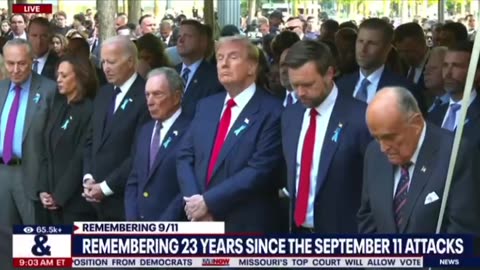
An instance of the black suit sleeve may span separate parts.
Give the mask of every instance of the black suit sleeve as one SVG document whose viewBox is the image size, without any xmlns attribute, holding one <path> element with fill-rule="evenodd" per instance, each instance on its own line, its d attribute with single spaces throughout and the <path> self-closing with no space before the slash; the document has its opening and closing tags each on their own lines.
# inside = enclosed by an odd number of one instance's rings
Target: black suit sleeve
<svg viewBox="0 0 480 270">
<path fill-rule="evenodd" d="M 92 172 L 92 168 L 91 164 L 92 160 L 92 156 L 93 136 L 93 121 L 89 121 L 91 122 L 88 124 L 86 133 L 85 137 L 85 141 L 83 151 L 83 175 L 87 174 Z"/>
<path fill-rule="evenodd" d="M 472 147 L 470 143 L 463 138 L 459 150 L 451 187 L 449 194 L 444 220 L 444 227 L 443 231 L 447 233 L 472 234 L 480 237 L 480 201 L 479 197 L 480 191 L 480 154 L 477 147 Z"/>
<path fill-rule="evenodd" d="M 369 162 L 373 153 L 373 143 L 371 143 L 367 149 L 364 160 L 363 179 L 363 184 L 361 200 L 361 204 L 357 215 L 358 223 L 358 229 L 359 233 L 363 233 L 367 234 L 371 233 L 375 233 L 377 230 L 370 205 L 370 201 L 369 200 L 370 196 L 369 191 L 370 193 L 368 182 L 369 170 Z"/>
</svg>

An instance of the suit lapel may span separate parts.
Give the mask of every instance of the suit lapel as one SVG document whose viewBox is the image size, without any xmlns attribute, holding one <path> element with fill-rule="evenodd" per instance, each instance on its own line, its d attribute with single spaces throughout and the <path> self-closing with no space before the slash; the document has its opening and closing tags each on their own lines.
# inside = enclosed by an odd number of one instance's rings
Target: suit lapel
<svg viewBox="0 0 480 270">
<path fill-rule="evenodd" d="M 105 123 L 104 124 L 105 128 L 102 140 L 102 145 L 112 132 L 115 126 L 115 123 L 122 119 L 124 115 L 128 114 L 130 110 L 134 107 L 132 103 L 137 102 L 136 92 L 138 87 L 137 85 L 139 80 L 139 74 L 138 76 L 120 103 L 116 110 L 109 123 L 105 127 Z M 107 106 L 107 110 L 105 113 L 105 120 L 106 122 L 106 115 L 111 106 Z M 113 93 L 113 89 L 110 95 L 110 100 L 113 100 L 113 96 L 114 92 Z"/>
<path fill-rule="evenodd" d="M 61 100 L 58 100 L 55 104 L 53 113 L 55 114 L 53 121 L 50 122 L 49 130 L 51 135 L 51 133 L 56 126 L 55 123 L 57 123 L 61 120 L 60 117 L 64 115 L 62 113 L 67 105 L 66 100 L 62 102 Z M 67 130 L 66 129 L 60 132 L 62 133 L 55 139 L 57 140 L 53 142 L 52 148 L 55 152 L 56 147 L 61 139 L 64 135 Z M 70 110 L 69 115 L 66 115 L 67 118 L 72 115 L 73 111 L 73 107 L 71 112 Z M 65 121 L 61 123 L 62 127 L 63 125 Z M 59 98 L 63 98 L 63 96 L 61 97 L 57 97 Z M 71 126 L 72 124 L 73 123 L 68 124 Z"/>
<path fill-rule="evenodd" d="M 43 98 L 40 89 L 40 84 L 38 80 L 39 79 L 38 75 L 32 74 L 32 78 L 30 87 L 28 95 L 26 113 L 25 118 L 25 122 L 23 132 L 23 140 L 21 141 L 25 140 L 27 134 L 30 126 L 37 110 L 37 107 L 38 103 L 42 102 L 41 99 Z"/>
<path fill-rule="evenodd" d="M 415 167 L 410 184 L 410 187 L 407 196 L 407 200 L 404 211 L 406 219 L 399 228 L 399 232 L 402 233 L 404 232 L 407 226 L 414 207 L 416 205 L 420 195 L 429 179 L 434 167 L 432 163 L 435 159 L 435 154 L 438 150 L 437 146 L 437 142 L 435 137 L 430 135 L 429 128 L 426 126 L 424 127 L 427 128 L 425 137 L 424 142 L 421 148 L 416 162 Z M 417 203 L 423 203 L 421 201 Z"/>
<path fill-rule="evenodd" d="M 216 162 L 215 168 L 211 176 L 213 176 L 225 159 L 233 147 L 248 129 L 254 124 L 255 120 L 254 115 L 258 112 L 260 104 L 261 96 L 260 98 L 261 89 L 257 88 L 255 93 L 240 114 L 230 129 L 223 145 L 219 156 Z"/>
<path fill-rule="evenodd" d="M 3 108 L 9 91 L 10 89 L 10 80 L 3 80 L 2 82 L 1 80 L 0 91 L 0 109 L 1 109 L 0 113 L 3 112 Z"/>
<path fill-rule="evenodd" d="M 296 193 L 296 187 L 295 189 L 296 181 L 296 170 L 297 154 L 299 139 L 303 122 L 304 113 L 306 109 L 301 103 L 302 102 L 297 102 L 292 110 L 292 114 L 288 122 L 290 123 L 286 131 L 288 135 L 287 140 L 287 147 L 289 147 L 289 153 L 294 153 L 291 155 L 293 159 L 286 161 L 289 163 L 286 165 L 292 168 L 292 175 L 288 178 L 294 180 L 289 182 L 289 190 L 291 191 L 292 201 L 295 201 Z"/>
<path fill-rule="evenodd" d="M 150 179 L 153 173 L 160 165 L 172 148 L 174 148 L 172 145 L 178 143 L 179 138 L 188 124 L 188 120 L 181 115 L 176 119 L 176 120 L 169 130 L 168 130 L 166 135 L 163 140 L 152 167 L 149 171 L 147 179 Z M 152 130 L 153 133 L 153 127 Z"/>
<path fill-rule="evenodd" d="M 205 166 L 202 166 L 203 170 L 200 175 L 204 177 L 199 181 L 202 188 L 201 190 L 205 190 L 206 181 L 208 165 L 210 160 L 219 123 L 226 96 L 226 91 L 220 95 L 216 95 L 208 104 L 204 104 L 209 108 L 205 111 L 205 115 L 201 122 L 202 128 L 202 135 L 201 141 L 204 142 L 203 146 L 206 147 L 202 150 L 207 158 L 205 161 Z"/>
<path fill-rule="evenodd" d="M 320 162 L 317 175 L 317 179 L 316 192 L 317 194 L 323 185 L 330 165 L 333 157 L 336 151 L 337 147 L 341 142 L 343 137 L 342 131 L 345 127 L 347 123 L 344 116 L 344 112 L 342 106 L 342 101 L 341 96 L 338 96 L 331 114 L 328 124 L 323 142 L 320 158 Z"/>
<path fill-rule="evenodd" d="M 150 171 L 150 151 L 151 141 L 153 130 L 155 125 L 155 121 L 149 121 L 147 131 L 143 138 L 139 137 L 138 139 L 141 144 L 140 148 L 140 153 L 137 152 L 136 155 L 140 155 L 141 164 L 141 168 L 138 172 L 137 171 L 140 185 L 140 189 L 143 189 L 148 181 L 151 174 Z"/>
<path fill-rule="evenodd" d="M 386 222 L 388 222 L 388 228 L 392 228 L 395 230 L 397 229 L 394 217 L 393 206 L 393 201 L 394 197 L 393 193 L 394 187 L 394 167 L 388 160 L 384 154 L 379 151 L 379 155 L 382 157 L 374 162 L 378 162 L 378 166 L 374 167 L 376 168 L 375 174 L 378 180 L 374 183 L 380 193 L 373 189 L 373 192 L 379 196 L 379 199 L 385 207 L 381 208 L 384 209 L 386 217 Z"/>
<path fill-rule="evenodd" d="M 480 115 L 480 98 L 477 96 L 468 108 L 465 123 L 466 126 L 469 123 L 467 122 L 473 121 L 479 117 Z"/>
</svg>

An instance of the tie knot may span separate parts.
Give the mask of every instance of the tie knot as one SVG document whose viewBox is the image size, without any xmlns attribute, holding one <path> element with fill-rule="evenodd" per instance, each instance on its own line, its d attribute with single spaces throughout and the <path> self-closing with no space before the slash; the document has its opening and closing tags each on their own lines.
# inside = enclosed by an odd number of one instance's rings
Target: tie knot
<svg viewBox="0 0 480 270">
<path fill-rule="evenodd" d="M 118 87 L 115 87 L 114 92 L 115 96 L 118 95 L 121 91 L 122 90 Z"/>
<path fill-rule="evenodd" d="M 411 162 L 409 162 L 400 166 L 402 173 L 404 172 L 408 172 L 408 171 L 410 167 L 410 165 L 411 167 L 413 163 Z"/>
<path fill-rule="evenodd" d="M 460 109 L 461 105 L 457 103 L 454 103 L 450 105 L 450 109 L 454 112 L 458 111 Z"/>
<path fill-rule="evenodd" d="M 162 123 L 159 121 L 156 122 L 156 127 L 155 127 L 157 132 L 161 130 L 163 127 Z"/>
<path fill-rule="evenodd" d="M 370 81 L 366 78 L 364 78 L 361 83 L 361 86 L 364 87 L 368 86 L 370 83 Z"/>
<path fill-rule="evenodd" d="M 318 114 L 317 110 L 315 108 L 311 108 L 310 111 L 310 116 L 312 117 L 316 117 Z"/>
<path fill-rule="evenodd" d="M 14 86 L 14 90 L 17 92 L 20 92 L 22 88 L 21 87 L 21 86 L 17 84 L 17 85 Z"/>
<path fill-rule="evenodd" d="M 190 73 L 190 69 L 187 67 L 185 67 L 183 71 L 183 74 L 184 76 L 189 74 Z"/>
<path fill-rule="evenodd" d="M 227 108 L 231 108 L 235 106 L 236 106 L 236 104 L 234 100 L 235 99 L 229 99 L 227 102 Z"/>
</svg>

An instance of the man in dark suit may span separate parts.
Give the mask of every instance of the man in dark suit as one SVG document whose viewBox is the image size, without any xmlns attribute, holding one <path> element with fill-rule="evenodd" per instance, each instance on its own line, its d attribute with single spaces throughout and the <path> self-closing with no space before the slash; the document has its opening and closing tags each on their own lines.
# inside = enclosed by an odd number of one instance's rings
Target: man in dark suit
<svg viewBox="0 0 480 270">
<path fill-rule="evenodd" d="M 464 91 L 471 55 L 473 47 L 473 43 L 469 41 L 465 41 L 457 43 L 448 49 L 445 56 L 443 64 L 443 76 L 444 86 L 450 98 L 449 102 L 436 107 L 429 113 L 428 120 L 438 126 L 451 131 L 455 131 L 457 127 L 463 97 L 464 99 Z M 463 135 L 467 137 L 474 144 L 480 147 L 480 99 L 477 95 L 477 87 L 480 80 L 480 74 L 479 69 L 480 65 L 477 65 L 477 69 L 475 77 L 474 88 L 468 98 L 468 103 L 467 116 L 464 125 Z"/>
<path fill-rule="evenodd" d="M 392 47 L 391 43 L 393 39 L 394 32 L 392 26 L 385 21 L 379 18 L 371 18 L 364 21 L 360 24 L 359 30 L 356 42 L 356 60 L 360 68 L 358 72 L 356 72 L 342 76 L 337 83 L 339 89 L 349 95 L 368 103 L 373 99 L 377 91 L 382 88 L 388 86 L 402 86 L 412 91 L 418 102 L 422 111 L 426 111 L 423 96 L 413 83 L 407 81 L 407 79 L 392 72 L 385 65 L 390 51 Z"/>
<path fill-rule="evenodd" d="M 361 208 L 358 213 L 360 233 L 435 233 L 447 175 L 453 141 L 452 134 L 433 125 L 426 124 L 414 98 L 408 90 L 398 87 L 391 87 L 383 90 L 378 93 L 367 109 L 367 126 L 376 140 L 369 145 L 365 156 L 364 179 Z M 479 158 L 478 149 L 468 147 L 468 142 L 463 141 L 459 149 L 441 232 L 446 233 L 471 233 L 479 235 L 480 231 L 479 172 Z"/>
<path fill-rule="evenodd" d="M 400 25 L 396 28 L 394 34 L 394 42 L 401 60 L 410 66 L 407 73 L 407 80 L 416 85 L 418 90 L 425 96 L 424 90 L 425 92 L 424 73 L 426 64 L 430 55 L 430 51 L 427 45 L 424 31 L 418 23 L 412 22 Z"/>
<path fill-rule="evenodd" d="M 50 41 L 52 33 L 50 24 L 46 18 L 41 17 L 37 17 L 30 22 L 28 28 L 28 39 L 32 46 L 34 57 L 33 65 L 32 67 L 33 71 L 52 80 L 56 80 L 56 69 L 58 58 L 54 51 L 49 49 L 50 45 Z"/>
<path fill-rule="evenodd" d="M 107 221 L 124 220 L 124 188 L 131 169 L 131 156 L 137 133 L 140 127 L 150 118 L 148 112 L 144 95 L 145 82 L 135 71 L 137 59 L 137 50 L 134 43 L 124 36 L 115 36 L 105 41 L 102 46 L 101 55 L 104 60 L 103 67 L 108 83 L 100 89 L 94 101 L 94 109 L 89 136 L 87 140 L 84 159 L 84 197 L 95 205 L 99 219 Z"/>
<path fill-rule="evenodd" d="M 274 174 L 282 163 L 280 124 L 282 106 L 280 101 L 255 85 L 258 63 L 257 48 L 245 37 L 224 37 L 219 42 L 216 54 L 220 81 L 227 91 L 204 99 L 198 103 L 197 112 L 179 150 L 177 162 L 177 172 L 181 190 L 186 204 L 185 209 L 188 219 L 194 221 L 210 220 L 225 221 L 225 232 L 272 232 L 278 226 L 275 211 L 278 206 L 278 179 Z"/>
<path fill-rule="evenodd" d="M 221 91 L 222 87 L 218 81 L 218 77 L 216 67 L 204 59 L 208 45 L 206 28 L 201 23 L 195 20 L 184 20 L 181 24 L 177 44 L 177 49 L 178 53 L 182 58 L 182 64 L 178 64 L 176 68 L 184 81 L 185 85 L 185 92 L 182 103 L 182 110 L 185 115 L 193 117 L 198 101 L 203 98 Z"/>
<path fill-rule="evenodd" d="M 183 92 L 183 81 L 174 69 L 164 67 L 152 70 L 148 75 L 145 91 L 147 100 L 148 109 L 153 120 L 144 125 L 139 134 L 131 173 L 128 179 L 125 194 L 126 220 L 178 221 L 183 215 L 183 200 L 180 193 L 176 170 L 176 156 L 179 143 L 191 120 L 182 114 L 181 103 Z"/>
<path fill-rule="evenodd" d="M 7 42 L 4 48 L 5 67 L 8 73 L 9 79 L 0 81 L 0 111 L 1 115 L 0 134 L 0 179 L 2 179 L 0 189 L 0 204 L 3 208 L 0 212 L 0 224 L 10 226 L 14 224 L 35 224 L 34 204 L 38 203 L 37 181 L 42 161 L 45 155 L 43 139 L 43 134 L 56 90 L 56 83 L 32 72 L 32 50 L 30 44 L 25 39 L 14 39 Z"/>
<path fill-rule="evenodd" d="M 10 40 L 18 38 L 26 40 L 27 39 L 27 35 L 26 30 L 27 25 L 26 20 L 27 22 L 26 16 L 23 14 L 15 14 L 10 17 L 10 22 L 11 32 L 8 37 L 8 40 Z"/>
<path fill-rule="evenodd" d="M 306 40 L 297 43 L 291 47 L 285 59 L 291 83 L 297 92 L 300 102 L 287 108 L 282 117 L 282 143 L 284 156 L 287 164 L 288 188 L 291 199 L 291 217 L 294 223 L 292 232 L 337 233 L 353 233 L 357 232 L 356 214 L 360 205 L 364 153 L 371 138 L 364 120 L 366 105 L 351 97 L 340 94 L 333 81 L 334 73 L 334 58 L 327 46 L 316 41 Z"/>
</svg>

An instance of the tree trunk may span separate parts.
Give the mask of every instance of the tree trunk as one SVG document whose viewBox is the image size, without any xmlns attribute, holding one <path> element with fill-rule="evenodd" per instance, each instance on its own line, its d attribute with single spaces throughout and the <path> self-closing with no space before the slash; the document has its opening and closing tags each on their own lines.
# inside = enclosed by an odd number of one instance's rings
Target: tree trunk
<svg viewBox="0 0 480 270">
<path fill-rule="evenodd" d="M 12 6 L 14 2 L 14 0 L 7 0 L 7 6 L 10 7 L 9 9 L 8 7 L 8 13 L 9 19 L 12 13 L 12 8 L 11 8 Z"/>
<path fill-rule="evenodd" d="M 27 2 L 27 0 L 15 0 L 15 3 L 20 4 L 26 4 Z"/>
<path fill-rule="evenodd" d="M 57 11 L 64 11 L 64 1 L 62 0 L 57 0 Z"/>
<path fill-rule="evenodd" d="M 103 41 L 111 37 L 116 35 L 114 22 L 117 9 L 117 0 L 97 0 L 97 10 L 102 12 L 98 12 L 99 28 L 99 37 L 101 41 Z"/>
<path fill-rule="evenodd" d="M 154 0 L 154 15 L 156 19 L 159 19 L 163 16 L 161 16 L 162 12 L 162 9 L 160 1 L 156 0 Z"/>
<path fill-rule="evenodd" d="M 213 31 L 213 36 L 216 37 L 218 33 L 217 34 L 216 21 L 214 11 L 214 4 L 213 0 L 204 0 L 204 22 L 212 27 Z"/>
<path fill-rule="evenodd" d="M 256 15 L 256 0 L 249 0 L 248 3 L 248 11 L 249 9 L 248 16 L 248 23 L 251 23 L 253 19 Z"/>
<path fill-rule="evenodd" d="M 139 0 L 128 0 L 128 21 L 131 23 L 138 24 L 139 20 L 141 16 L 141 1 Z"/>
</svg>

